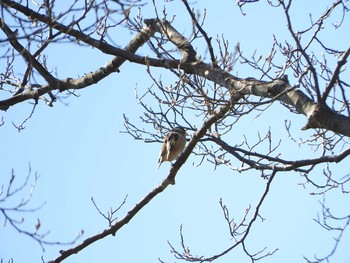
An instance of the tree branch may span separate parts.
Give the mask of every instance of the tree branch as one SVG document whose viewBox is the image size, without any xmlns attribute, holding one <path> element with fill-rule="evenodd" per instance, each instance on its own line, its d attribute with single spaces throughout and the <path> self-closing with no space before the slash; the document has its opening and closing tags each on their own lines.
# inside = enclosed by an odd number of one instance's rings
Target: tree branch
<svg viewBox="0 0 350 263">
<path fill-rule="evenodd" d="M 91 73 L 87 74 L 83 77 L 76 79 L 70 78 L 59 80 L 55 79 L 49 82 L 49 78 L 47 79 L 48 83 L 40 86 L 35 90 L 30 90 L 27 92 L 19 94 L 16 96 L 0 101 L 0 109 L 5 111 L 10 107 L 21 102 L 32 99 L 36 99 L 43 95 L 55 90 L 59 90 L 61 92 L 72 89 L 81 89 L 97 83 L 102 79 L 115 72 L 119 72 L 119 68 L 126 60 L 126 58 L 136 52 L 149 38 L 154 33 L 147 27 L 145 27 L 137 34 L 133 38 L 124 49 L 116 48 L 103 42 L 98 41 L 87 35 L 52 20 L 30 9 L 14 2 L 3 0 L 4 3 L 33 18 L 45 23 L 62 32 L 70 35 L 93 46 L 98 48 L 102 51 L 109 54 L 117 56 L 114 58 L 104 66 Z M 41 69 L 42 65 L 34 59 L 33 61 L 38 63 L 36 69 L 39 68 L 39 73 L 45 77 L 45 69 Z M 124 54 L 123 56 L 119 56 L 118 54 Z M 17 51 L 23 55 L 19 50 Z"/>
<path fill-rule="evenodd" d="M 275 170 L 269 178 L 264 191 L 256 207 L 253 215 L 251 220 L 245 225 L 245 229 L 241 235 L 242 237 L 231 246 L 222 252 L 210 257 L 198 256 L 194 256 L 190 254 L 190 249 L 185 246 L 184 243 L 182 232 L 180 233 L 182 246 L 183 250 L 183 253 L 179 252 L 169 243 L 171 247 L 172 251 L 176 258 L 192 262 L 211 262 L 225 255 L 234 249 L 241 245 L 244 252 L 251 258 L 252 262 L 259 259 L 270 255 L 277 251 L 277 249 L 271 252 L 266 253 L 258 258 L 254 258 L 258 255 L 262 253 L 265 249 L 264 249 L 253 255 L 250 254 L 247 250 L 245 242 L 251 230 L 253 225 L 259 216 L 260 209 L 264 202 L 270 190 L 271 184 L 277 173 Z M 243 222 L 245 221 L 245 215 Z M 230 224 L 230 220 L 229 221 Z"/>
<path fill-rule="evenodd" d="M 171 26 L 169 22 L 165 20 L 153 19 L 146 19 L 145 18 L 144 23 L 155 31 L 165 35 L 181 52 L 183 57 L 182 57 L 181 61 L 184 62 L 196 62 L 196 52 L 192 46 L 185 37 L 182 36 L 176 29 Z"/>
<path fill-rule="evenodd" d="M 130 210 L 127 213 L 123 218 L 119 220 L 109 228 L 100 233 L 90 237 L 85 240 L 80 244 L 73 248 L 69 249 L 65 251 L 61 251 L 61 255 L 55 259 L 48 263 L 56 263 L 61 262 L 65 259 L 79 252 L 88 246 L 99 240 L 104 238 L 109 235 L 115 235 L 118 230 L 125 225 L 144 207 L 156 196 L 162 192 L 170 185 L 175 183 L 175 178 L 179 170 L 188 158 L 191 153 L 196 145 L 210 127 L 212 125 L 220 119 L 224 117 L 231 107 L 230 102 L 220 108 L 204 122 L 203 126 L 195 133 L 185 149 L 181 155 L 174 164 L 171 168 L 166 178 L 156 187 L 152 190 Z"/>
<path fill-rule="evenodd" d="M 224 142 L 222 139 L 213 136 L 209 138 L 211 140 L 223 148 L 224 150 L 232 155 L 242 162 L 257 170 L 267 170 L 284 171 L 288 171 L 297 170 L 297 168 L 308 166 L 315 165 L 322 163 L 330 163 L 334 162 L 337 163 L 343 160 L 350 155 L 350 148 L 345 150 L 338 155 L 330 156 L 322 156 L 318 158 L 297 160 L 290 161 L 279 158 L 244 150 L 240 148 L 231 146 Z M 269 164 L 263 164 L 243 157 L 237 152 L 241 152 L 245 155 L 251 156 L 266 160 L 273 163 Z M 279 166 L 275 163 L 283 164 Z"/>
<path fill-rule="evenodd" d="M 341 72 L 342 67 L 346 64 L 348 56 L 350 55 L 350 46 L 343 54 L 340 60 L 338 61 L 337 66 L 333 73 L 332 77 L 325 90 L 323 94 L 322 95 L 322 102 L 325 103 L 326 103 L 326 101 L 330 92 L 335 85 L 339 79 L 339 75 Z"/>
<path fill-rule="evenodd" d="M 128 49 L 120 49 L 112 46 L 104 42 L 98 41 L 78 31 L 63 25 L 49 18 L 21 5 L 9 0 L 1 0 L 4 4 L 13 8 L 29 17 L 32 17 L 60 31 L 70 35 L 100 50 L 105 53 L 122 57 L 111 63 L 121 64 L 126 60 L 140 64 L 149 66 L 178 69 L 179 68 L 183 69 L 186 73 L 198 75 L 212 81 L 221 86 L 228 88 L 233 96 L 242 97 L 242 95 L 253 95 L 261 97 L 273 98 L 279 96 L 275 99 L 293 107 L 300 113 L 304 115 L 309 119 L 303 129 L 318 128 L 323 128 L 350 137 L 350 118 L 341 114 L 335 112 L 325 105 L 320 105 L 315 102 L 299 89 L 294 89 L 287 82 L 282 79 L 276 79 L 270 82 L 256 80 L 251 78 L 245 79 L 237 78 L 225 71 L 215 68 L 211 65 L 196 61 L 193 65 L 195 58 L 195 53 L 193 47 L 176 30 L 172 28 L 168 22 L 155 19 L 144 20 L 150 26 L 147 27 L 148 35 L 152 35 L 154 31 L 158 31 L 167 35 L 172 42 L 180 49 L 183 54 L 183 60 L 154 59 L 147 57 L 140 56 L 133 54 L 136 50 L 132 48 Z M 82 79 L 68 79 L 63 81 L 59 81 L 59 86 L 60 90 L 83 88 L 96 83 L 99 79 L 96 75 L 103 76 L 102 72 L 107 66 L 102 71 L 98 71 L 93 75 L 88 75 Z M 22 101 L 30 99 L 36 96 L 44 94 L 51 90 L 49 86 L 43 86 L 34 92 L 8 99 L 0 102 L 0 109 L 5 110 L 9 107 Z M 144 35 L 141 42 L 146 41 Z M 186 61 L 192 61 L 188 64 Z M 288 11 L 287 7 L 284 8 Z"/>
<path fill-rule="evenodd" d="M 33 66 L 39 73 L 48 83 L 49 85 L 53 85 L 57 82 L 56 78 L 51 75 L 42 65 L 42 64 L 37 61 L 30 53 L 27 49 L 26 49 L 17 41 L 16 37 L 16 33 L 11 30 L 1 18 L 0 19 L 0 26 L 2 30 L 6 35 L 8 39 L 12 46 L 16 49 L 18 53 L 22 55 L 25 60 L 27 61 L 28 65 L 33 65 Z"/>
<path fill-rule="evenodd" d="M 197 20 L 188 3 L 187 0 L 182 0 L 186 8 L 192 19 L 193 23 L 195 23 L 195 24 L 199 31 L 203 36 L 204 37 L 208 47 L 209 52 L 213 67 L 215 68 L 218 67 L 216 58 L 214 54 L 213 48 L 211 42 L 211 37 L 210 39 L 204 29 L 200 26 Z"/>
</svg>

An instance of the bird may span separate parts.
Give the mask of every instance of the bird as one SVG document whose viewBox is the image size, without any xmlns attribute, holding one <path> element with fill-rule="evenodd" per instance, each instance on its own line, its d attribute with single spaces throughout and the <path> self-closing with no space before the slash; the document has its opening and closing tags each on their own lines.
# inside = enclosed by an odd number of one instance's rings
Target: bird
<svg viewBox="0 0 350 263">
<path fill-rule="evenodd" d="M 159 157 L 158 162 L 158 169 L 159 169 L 162 163 L 166 161 L 172 161 L 179 157 L 183 151 L 185 147 L 186 141 L 186 136 L 187 134 L 184 128 L 178 126 L 174 128 L 165 136 L 164 141 L 161 148 Z"/>
</svg>

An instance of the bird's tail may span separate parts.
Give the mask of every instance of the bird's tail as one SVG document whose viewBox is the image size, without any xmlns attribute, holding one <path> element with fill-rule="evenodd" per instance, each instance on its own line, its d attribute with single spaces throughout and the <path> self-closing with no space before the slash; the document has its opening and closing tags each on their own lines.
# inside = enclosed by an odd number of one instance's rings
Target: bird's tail
<svg viewBox="0 0 350 263">
<path fill-rule="evenodd" d="M 159 170 L 160 167 L 162 163 L 162 158 L 160 157 L 158 161 L 158 165 L 157 169 Z"/>
</svg>

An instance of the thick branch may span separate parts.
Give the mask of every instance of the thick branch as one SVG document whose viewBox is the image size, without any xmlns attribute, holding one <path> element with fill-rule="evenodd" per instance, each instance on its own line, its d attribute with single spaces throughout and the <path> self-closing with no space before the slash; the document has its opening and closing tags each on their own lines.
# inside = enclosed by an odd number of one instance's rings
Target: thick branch
<svg viewBox="0 0 350 263">
<path fill-rule="evenodd" d="M 308 122 L 303 129 L 305 130 L 311 128 L 322 128 L 350 137 L 350 118 L 334 111 L 325 105 L 320 105 L 311 100 L 307 95 L 300 90 L 292 88 L 288 83 L 281 79 L 277 79 L 271 82 L 267 82 L 247 79 L 249 80 L 237 81 L 233 79 L 232 84 L 233 88 L 244 94 L 250 94 L 262 97 L 272 98 L 294 107 L 298 112 L 304 115 L 308 118 Z"/>
<path fill-rule="evenodd" d="M 333 131 L 333 132 L 345 135 L 350 137 L 350 118 L 335 112 L 325 105 L 320 106 L 299 89 L 291 87 L 289 83 L 283 79 L 277 79 L 271 82 L 261 81 L 254 79 L 241 79 L 234 76 L 225 71 L 215 68 L 208 64 L 202 62 L 194 63 L 179 63 L 174 61 L 158 60 L 148 59 L 147 60 L 147 65 L 170 68 L 180 67 L 188 73 L 195 74 L 210 80 L 219 85 L 230 89 L 231 94 L 240 94 L 238 97 L 242 95 L 255 95 L 261 97 L 272 98 L 294 107 L 298 112 L 304 115 L 308 118 L 308 122 L 303 129 L 316 128 L 322 128 Z M 156 31 L 163 32 L 163 21 L 160 25 L 156 26 L 155 23 L 148 23 Z M 138 58 L 135 62 L 142 63 L 142 61 Z M 157 21 L 156 24 L 161 22 L 150 19 L 149 21 Z"/>
<path fill-rule="evenodd" d="M 183 52 L 188 52 L 188 58 L 185 54 L 182 61 L 162 59 L 155 59 L 139 56 L 134 54 L 134 50 L 119 49 L 108 44 L 94 39 L 74 29 L 67 27 L 17 3 L 7 0 L 2 0 L 3 3 L 21 12 L 29 17 L 32 17 L 60 31 L 75 37 L 80 40 L 100 50 L 105 53 L 121 57 L 120 64 L 126 60 L 140 64 L 151 66 L 176 69 L 181 68 L 187 73 L 198 75 L 212 81 L 220 86 L 227 87 L 231 92 L 233 97 L 240 97 L 243 95 L 252 95 L 275 99 L 294 107 L 297 111 L 307 117 L 308 121 L 303 129 L 316 128 L 322 128 L 350 137 L 350 118 L 334 111 L 325 105 L 320 106 L 299 89 L 295 89 L 282 79 L 277 79 L 269 82 L 252 79 L 241 79 L 234 76 L 225 71 L 215 68 L 211 65 L 196 61 L 194 58 L 196 54 L 192 52 L 193 48 L 181 35 L 166 22 L 153 19 L 146 20 L 150 27 L 150 32 L 157 31 L 166 34 L 173 43 Z M 22 101 L 32 98 L 34 94 L 24 94 L 18 97 L 16 97 L 0 102 L 0 109 L 5 110 L 10 106 Z M 82 80 L 71 80 L 60 81 L 60 89 L 70 89 L 87 87 Z M 37 91 L 41 95 L 47 92 L 48 87 L 43 87 Z M 90 85 L 98 81 L 94 81 L 90 81 Z M 185 61 L 195 61 L 190 63 Z"/>
<path fill-rule="evenodd" d="M 308 122 L 303 129 L 316 128 L 322 128 L 350 137 L 350 118 L 334 111 L 325 105 L 320 106 L 312 100 L 304 93 L 299 89 L 291 87 L 289 83 L 282 79 L 277 79 L 270 82 L 263 81 L 247 78 L 249 79 L 240 79 L 226 72 L 219 69 L 214 69 L 209 65 L 202 63 L 200 63 L 194 66 L 187 64 L 181 66 L 186 72 L 198 75 L 212 81 L 221 86 L 227 87 L 233 93 L 245 95 L 253 95 L 278 100 L 293 107 L 294 109 L 308 118 Z"/>
<path fill-rule="evenodd" d="M 74 36 L 75 38 L 80 40 L 96 48 L 103 48 L 107 50 L 110 48 L 116 48 L 102 41 L 93 38 L 85 34 L 81 31 L 73 29 L 72 26 L 68 26 L 64 25 L 53 19 L 45 15 L 39 13 L 29 8 L 14 1 L 6 0 L 1 0 L 1 4 L 10 7 L 23 14 L 34 21 L 38 21 L 43 23 L 49 26 L 49 27 L 57 30 L 68 35 Z"/>
<path fill-rule="evenodd" d="M 60 92 L 68 90 L 81 89 L 97 83 L 112 73 L 119 71 L 119 67 L 125 62 L 127 57 L 136 52 L 149 38 L 154 33 L 149 27 L 144 27 L 129 43 L 124 49 L 116 48 L 103 42 L 95 40 L 95 39 L 78 31 L 53 21 L 46 17 L 32 10 L 11 1 L 3 1 L 10 6 L 23 13 L 50 25 L 64 33 L 66 33 L 77 38 L 78 39 L 83 41 L 92 46 L 96 47 L 107 54 L 111 54 L 116 56 L 104 66 L 95 71 L 85 75 L 85 76 L 77 79 L 69 78 L 61 80 L 57 80 L 50 75 L 47 76 L 46 71 L 36 59 L 31 59 L 30 54 L 18 50 L 18 52 L 28 60 L 32 61 L 34 66 L 38 71 L 48 82 L 48 84 L 40 86 L 38 89 L 29 91 L 7 99 L 0 102 L 0 110 L 5 110 L 14 105 L 21 102 L 32 99 L 36 99 L 49 92 L 55 90 L 59 90 Z M 117 54 L 124 54 L 124 56 L 120 56 Z M 14 39 L 13 41 L 19 42 Z M 55 81 L 51 80 L 52 77 Z"/>
</svg>

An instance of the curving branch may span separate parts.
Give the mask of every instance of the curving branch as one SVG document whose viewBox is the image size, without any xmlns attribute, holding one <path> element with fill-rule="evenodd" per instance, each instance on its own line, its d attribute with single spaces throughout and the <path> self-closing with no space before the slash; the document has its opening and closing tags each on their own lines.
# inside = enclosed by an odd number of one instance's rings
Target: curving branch
<svg viewBox="0 0 350 263">
<path fill-rule="evenodd" d="M 334 255 L 342 238 L 350 224 L 350 215 L 340 216 L 336 216 L 334 212 L 326 205 L 325 195 L 323 195 L 323 199 L 321 203 L 322 209 L 322 214 L 317 217 L 314 221 L 327 231 L 328 231 L 334 235 L 334 245 L 332 249 L 324 256 L 320 257 L 315 255 L 313 260 L 305 256 L 304 257 L 305 260 L 310 263 L 329 262 L 330 258 Z"/>
<path fill-rule="evenodd" d="M 220 138 L 215 137 L 211 136 L 208 140 L 210 140 L 214 142 L 222 148 L 225 152 L 229 153 L 243 163 L 254 169 L 259 170 L 289 171 L 294 171 L 305 172 L 308 170 L 303 170 L 299 168 L 311 166 L 323 163 L 337 163 L 347 158 L 350 154 L 350 149 L 347 149 L 337 155 L 329 156 L 322 156 L 318 158 L 297 160 L 285 160 L 278 157 L 272 157 L 268 155 L 245 150 L 239 147 L 231 146 L 225 142 Z M 259 161 L 255 161 L 250 158 L 255 157 L 259 159 Z M 262 159 L 267 161 L 270 163 L 262 163 Z M 249 158 L 242 157 L 244 156 L 249 156 Z"/>
<path fill-rule="evenodd" d="M 191 262 L 211 262 L 217 259 L 222 257 L 227 254 L 231 251 L 236 248 L 241 247 L 244 252 L 251 260 L 252 263 L 260 259 L 271 255 L 275 253 L 278 249 L 273 250 L 272 252 L 268 252 L 261 255 L 265 250 L 265 248 L 257 253 L 253 254 L 248 251 L 246 241 L 253 226 L 257 219 L 261 217 L 260 214 L 260 210 L 270 190 L 271 184 L 277 173 L 278 172 L 274 171 L 269 178 L 264 191 L 260 199 L 250 220 L 247 220 L 247 214 L 244 215 L 242 222 L 235 226 L 235 222 L 229 217 L 227 208 L 223 205 L 220 200 L 220 204 L 224 212 L 225 221 L 226 220 L 230 226 L 230 234 L 234 236 L 235 241 L 234 244 L 221 252 L 215 255 L 207 257 L 203 256 L 195 256 L 190 253 L 190 249 L 184 244 L 184 238 L 182 234 L 182 226 L 180 230 L 181 242 L 183 251 L 181 252 L 177 250 L 169 243 L 172 252 L 177 259 L 179 259 Z M 235 239 L 237 236 L 241 237 L 237 240 Z"/>
</svg>

